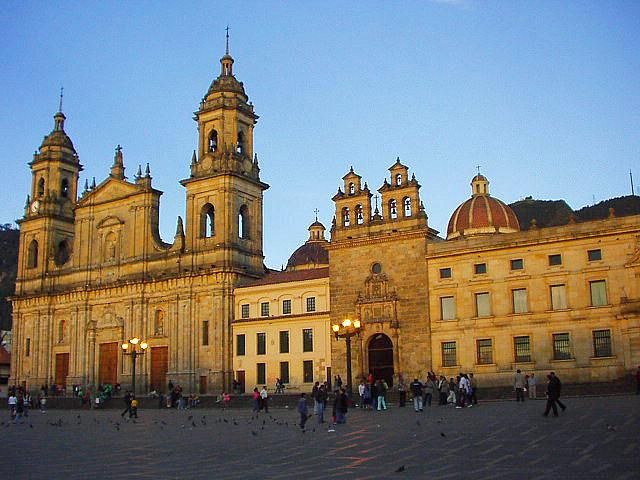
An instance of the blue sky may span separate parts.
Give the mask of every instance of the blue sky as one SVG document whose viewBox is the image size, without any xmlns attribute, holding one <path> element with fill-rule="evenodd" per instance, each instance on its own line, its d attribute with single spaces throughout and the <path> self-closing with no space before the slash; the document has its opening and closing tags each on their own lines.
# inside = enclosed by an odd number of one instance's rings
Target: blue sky
<svg viewBox="0 0 640 480">
<path fill-rule="evenodd" d="M 574 208 L 630 193 L 629 170 L 633 169 L 640 190 L 640 2 L 632 1 L 426 1 L 404 2 L 233 2 L 70 1 L 5 2 L 0 20 L 0 91 L 0 161 L 8 181 L 0 191 L 0 224 L 22 217 L 25 198 L 30 188 L 29 160 L 44 136 L 52 130 L 60 86 L 64 84 L 66 128 L 84 164 L 81 180 L 95 176 L 99 183 L 108 175 L 115 145 L 122 144 L 130 178 L 139 164 L 150 163 L 155 187 L 163 191 L 160 216 L 162 239 L 172 241 L 177 216 L 185 212 L 184 190 L 177 181 L 187 177 L 197 134 L 192 115 L 213 78 L 219 74 L 219 59 L 224 52 L 224 29 L 229 23 L 234 67 L 260 117 L 255 133 L 255 147 L 260 159 L 262 179 L 272 186 L 265 194 L 264 232 L 266 264 L 278 268 L 307 237 L 316 207 L 328 229 L 334 212 L 331 198 L 351 165 L 374 189 L 380 186 L 397 156 L 417 175 L 431 226 L 445 234 L 449 216 L 470 194 L 469 183 L 478 164 L 491 182 L 491 194 L 509 203 L 529 195 L 541 199 L 564 199 Z"/>
</svg>

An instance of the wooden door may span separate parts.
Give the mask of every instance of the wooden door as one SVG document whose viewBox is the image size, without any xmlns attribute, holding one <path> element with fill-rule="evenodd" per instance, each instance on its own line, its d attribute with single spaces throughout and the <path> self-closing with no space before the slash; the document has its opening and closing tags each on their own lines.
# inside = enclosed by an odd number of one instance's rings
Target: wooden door
<svg viewBox="0 0 640 480">
<path fill-rule="evenodd" d="M 119 343 L 115 342 L 113 343 L 104 343 L 100 344 L 99 355 L 99 374 L 98 378 L 99 384 L 117 384 L 117 371 L 119 347 Z"/>
<path fill-rule="evenodd" d="M 56 355 L 55 372 L 55 384 L 61 386 L 66 386 L 66 379 L 68 375 L 69 367 L 69 353 L 60 353 Z"/>
<path fill-rule="evenodd" d="M 151 347 L 151 383 L 150 387 L 157 392 L 165 392 L 167 388 L 167 380 L 166 380 L 168 369 L 168 347 Z"/>
<path fill-rule="evenodd" d="M 246 383 L 245 376 L 245 371 L 237 371 L 236 373 L 237 377 L 237 381 L 239 385 L 239 392 L 237 392 L 241 394 L 245 393 L 245 381 Z"/>
<path fill-rule="evenodd" d="M 202 394 L 206 394 L 207 392 L 207 376 L 200 376 L 199 379 L 199 393 Z"/>
</svg>

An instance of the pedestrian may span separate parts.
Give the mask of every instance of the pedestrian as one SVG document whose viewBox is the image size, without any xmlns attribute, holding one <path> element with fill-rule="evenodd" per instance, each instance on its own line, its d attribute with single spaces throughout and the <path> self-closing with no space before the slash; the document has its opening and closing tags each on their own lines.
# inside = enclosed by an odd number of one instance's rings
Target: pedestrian
<svg viewBox="0 0 640 480">
<path fill-rule="evenodd" d="M 423 384 L 415 377 L 413 381 L 410 385 L 410 389 L 413 397 L 413 404 L 415 412 L 419 412 L 423 411 Z"/>
<path fill-rule="evenodd" d="M 443 406 L 447 406 L 447 399 L 449 395 L 449 385 L 445 377 L 441 375 L 438 380 L 437 387 L 439 394 L 439 405 Z"/>
<path fill-rule="evenodd" d="M 520 369 L 517 369 L 516 373 L 514 377 L 514 390 L 516 394 L 516 402 L 524 402 L 525 381 L 525 377 L 522 373 Z"/>
<path fill-rule="evenodd" d="M 406 403 L 407 391 L 407 386 L 404 380 L 403 376 L 399 376 L 398 390 L 399 398 L 399 407 L 404 407 Z"/>
<path fill-rule="evenodd" d="M 43 389 L 39 397 L 39 404 L 41 413 L 46 413 L 46 407 L 47 399 L 45 395 L 44 396 L 44 391 Z"/>
<path fill-rule="evenodd" d="M 335 378 L 335 390 L 338 391 L 342 388 L 343 381 L 342 380 L 340 375 L 337 375 Z"/>
<path fill-rule="evenodd" d="M 565 404 L 561 402 L 559 398 L 560 398 L 561 393 L 562 385 L 560 380 L 555 373 L 555 372 L 551 371 L 550 374 L 554 379 L 554 383 L 555 381 L 557 385 L 557 393 L 558 391 L 556 402 L 561 408 L 563 412 L 567 408 Z"/>
<path fill-rule="evenodd" d="M 268 413 L 268 394 L 266 384 L 260 392 L 261 402 L 263 410 L 264 408 L 265 413 Z"/>
<path fill-rule="evenodd" d="M 334 402 L 333 411 L 333 415 L 335 419 L 335 423 L 340 424 L 346 424 L 346 416 L 348 409 L 348 403 L 349 401 L 344 388 L 340 388 L 336 394 Z"/>
<path fill-rule="evenodd" d="M 298 402 L 297 410 L 300 415 L 300 427 L 304 430 L 305 425 L 308 418 L 308 407 L 306 398 L 306 394 L 304 392 L 300 394 L 300 398 Z"/>
<path fill-rule="evenodd" d="M 26 390 L 23 399 L 23 409 L 24 417 L 28 417 L 29 407 L 30 409 L 31 403 L 31 396 L 28 390 Z"/>
<path fill-rule="evenodd" d="M 324 423 L 324 413 L 326 405 L 328 398 L 328 393 L 327 386 L 323 384 L 323 385 L 319 387 L 317 394 L 315 399 L 317 408 L 316 413 L 317 417 L 317 421 L 319 424 Z"/>
<path fill-rule="evenodd" d="M 424 391 L 423 406 L 427 405 L 431 407 L 433 396 L 436 389 L 436 386 L 430 374 L 424 385 Z"/>
<path fill-rule="evenodd" d="M 11 420 L 14 420 L 16 415 L 17 401 L 17 397 L 16 397 L 14 392 L 10 392 L 9 394 L 8 401 L 8 405 L 10 413 L 10 416 Z"/>
<path fill-rule="evenodd" d="M 531 373 L 529 376 L 527 386 L 529 397 L 531 399 L 536 399 L 537 397 L 537 380 L 534 373 Z"/>
<path fill-rule="evenodd" d="M 545 412 L 544 410 L 543 416 L 547 417 L 552 408 L 554 417 L 558 417 L 558 412 L 556 404 L 557 404 L 560 392 L 560 386 L 559 381 L 556 380 L 552 374 L 547 375 L 548 382 L 546 394 L 547 398 L 547 402 Z"/>
<path fill-rule="evenodd" d="M 14 419 L 14 423 L 17 423 L 20 419 L 21 421 L 23 416 L 24 410 L 24 397 L 21 391 L 19 391 L 17 395 L 16 407 L 15 411 L 16 413 Z"/>
<path fill-rule="evenodd" d="M 383 410 L 387 410 L 386 399 L 386 394 L 388 390 L 388 385 L 384 379 L 380 379 L 376 382 L 377 402 L 377 411 Z"/>
<path fill-rule="evenodd" d="M 473 373 L 469 373 L 469 377 L 471 389 L 471 404 L 476 406 L 478 402 L 477 399 L 478 382 Z"/>
<path fill-rule="evenodd" d="M 124 418 L 127 413 L 131 416 L 131 405 L 133 397 L 132 393 L 130 391 L 126 390 L 123 400 L 124 400 L 126 406 L 125 410 L 120 415 Z"/>
<path fill-rule="evenodd" d="M 257 387 L 255 387 L 252 394 L 253 402 L 254 402 L 253 411 L 254 413 L 258 413 L 261 409 L 261 405 L 262 403 L 260 393 Z"/>
<path fill-rule="evenodd" d="M 132 394 L 131 402 L 131 406 L 129 416 L 129 418 L 138 418 L 137 412 L 138 408 L 138 401 L 134 394 L 133 396 Z"/>
<path fill-rule="evenodd" d="M 449 405 L 453 405 L 455 406 L 457 400 L 456 398 L 457 394 L 458 386 L 456 382 L 453 377 L 450 377 L 448 385 L 449 389 L 448 391 L 447 404 Z"/>
</svg>

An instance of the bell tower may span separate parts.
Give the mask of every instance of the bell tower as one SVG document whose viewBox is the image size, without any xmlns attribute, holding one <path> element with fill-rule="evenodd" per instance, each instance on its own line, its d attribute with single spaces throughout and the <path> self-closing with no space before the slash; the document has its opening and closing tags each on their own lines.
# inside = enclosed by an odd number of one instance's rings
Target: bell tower
<svg viewBox="0 0 640 480">
<path fill-rule="evenodd" d="M 242 270 L 258 274 L 263 271 L 263 250 L 262 239 L 263 217 L 263 193 L 269 186 L 261 181 L 257 155 L 254 154 L 253 131 L 258 118 L 245 92 L 243 83 L 237 80 L 233 72 L 234 60 L 229 53 L 229 39 L 227 31 L 226 53 L 220 60 L 221 68 L 219 76 L 214 79 L 195 114 L 199 134 L 197 151 L 193 152 L 190 177 L 181 182 L 187 189 L 187 216 L 185 248 L 194 253 L 195 266 L 237 267 Z"/>
<path fill-rule="evenodd" d="M 38 151 L 34 153 L 32 162 L 29 164 L 32 174 L 31 192 L 27 197 L 23 219 L 18 220 L 21 229 L 19 268 L 18 278 L 24 280 L 39 278 L 44 274 L 54 269 L 60 268 L 68 263 L 72 249 L 74 226 L 74 208 L 77 197 L 78 178 L 82 167 L 72 142 L 64 130 L 65 116 L 62 112 L 62 92 L 59 110 L 54 116 L 54 127 L 51 133 L 45 137 Z"/>
</svg>

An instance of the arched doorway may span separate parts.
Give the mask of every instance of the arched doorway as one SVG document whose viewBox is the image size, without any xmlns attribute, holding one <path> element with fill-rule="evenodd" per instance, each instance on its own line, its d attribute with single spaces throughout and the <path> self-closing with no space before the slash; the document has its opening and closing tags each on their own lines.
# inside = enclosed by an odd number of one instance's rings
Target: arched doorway
<svg viewBox="0 0 640 480">
<path fill-rule="evenodd" d="M 373 373 L 375 379 L 384 379 L 390 388 L 393 385 L 394 365 L 393 345 L 391 339 L 387 336 L 383 334 L 376 334 L 369 340 L 368 349 L 369 371 Z"/>
</svg>

